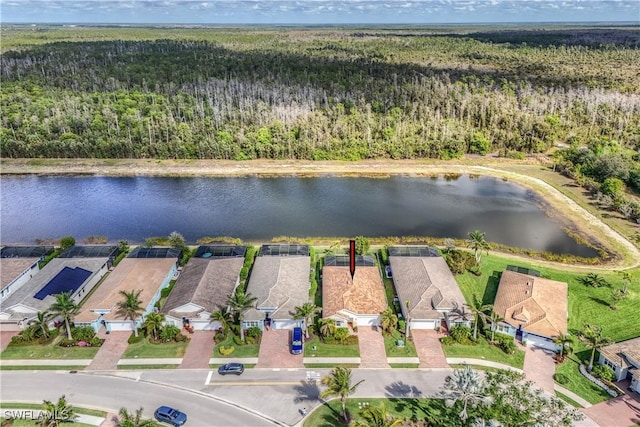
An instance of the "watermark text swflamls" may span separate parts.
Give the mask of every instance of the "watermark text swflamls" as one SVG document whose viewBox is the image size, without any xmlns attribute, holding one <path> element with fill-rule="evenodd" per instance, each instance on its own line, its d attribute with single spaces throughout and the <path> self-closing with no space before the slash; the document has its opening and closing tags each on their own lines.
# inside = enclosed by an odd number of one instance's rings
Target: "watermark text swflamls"
<svg viewBox="0 0 640 427">
<path fill-rule="evenodd" d="M 46 419 L 53 420 L 59 420 L 64 421 L 69 419 L 69 414 L 65 411 L 49 411 L 34 409 L 14 409 L 10 410 L 2 410 L 2 416 L 7 419 L 13 419 L 28 420 L 41 421 Z"/>
</svg>

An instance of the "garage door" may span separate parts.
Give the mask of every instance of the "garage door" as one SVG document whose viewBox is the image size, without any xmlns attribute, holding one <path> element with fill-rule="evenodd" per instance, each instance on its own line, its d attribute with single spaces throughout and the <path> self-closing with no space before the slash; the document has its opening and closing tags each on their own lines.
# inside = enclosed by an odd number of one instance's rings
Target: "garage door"
<svg viewBox="0 0 640 427">
<path fill-rule="evenodd" d="M 410 325 L 411 329 L 435 329 L 437 321 L 435 320 L 412 320 Z"/>
<path fill-rule="evenodd" d="M 301 321 L 297 320 L 277 319 L 272 319 L 271 325 L 273 329 L 292 329 L 297 326 L 300 326 L 301 322 Z"/>
<path fill-rule="evenodd" d="M 132 331 L 132 329 L 131 322 L 107 322 L 107 330 L 114 331 Z"/>
<path fill-rule="evenodd" d="M 557 346 L 551 341 L 545 338 L 530 334 L 528 334 L 526 338 L 526 342 L 527 346 L 533 346 L 555 351 L 557 350 Z"/>
<path fill-rule="evenodd" d="M 358 316 L 357 321 L 357 326 L 377 326 L 380 324 L 379 320 L 379 316 Z"/>
</svg>

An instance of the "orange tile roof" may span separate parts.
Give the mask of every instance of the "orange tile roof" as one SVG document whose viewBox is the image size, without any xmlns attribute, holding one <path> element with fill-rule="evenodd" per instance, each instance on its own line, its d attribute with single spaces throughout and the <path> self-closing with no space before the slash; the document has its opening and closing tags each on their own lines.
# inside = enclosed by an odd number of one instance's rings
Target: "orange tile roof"
<svg viewBox="0 0 640 427">
<path fill-rule="evenodd" d="M 176 258 L 124 258 L 82 306 L 83 310 L 75 317 L 75 322 L 90 322 L 100 316 L 92 310 L 111 310 L 103 318 L 107 320 L 120 320 L 124 318 L 116 314 L 115 304 L 123 299 L 119 292 L 126 291 L 142 290 L 139 298 L 142 302 L 141 306 L 145 309 L 163 281 L 176 263 Z"/>
<path fill-rule="evenodd" d="M 384 286 L 377 267 L 357 266 L 353 281 L 348 267 L 326 266 L 322 269 L 323 317 L 328 317 L 338 314 L 342 309 L 361 315 L 368 315 L 379 314 L 387 308 Z"/>
<path fill-rule="evenodd" d="M 567 334 L 568 294 L 568 285 L 565 283 L 505 270 L 502 274 L 493 308 L 506 322 L 515 327 L 522 326 L 523 330 L 539 335 L 550 337 L 563 333 Z"/>
</svg>

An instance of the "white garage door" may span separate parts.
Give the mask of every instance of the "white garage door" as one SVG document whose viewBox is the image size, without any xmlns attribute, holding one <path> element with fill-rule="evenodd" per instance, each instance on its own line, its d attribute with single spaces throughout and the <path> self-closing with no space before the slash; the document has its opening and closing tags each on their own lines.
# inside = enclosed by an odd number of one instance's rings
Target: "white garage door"
<svg viewBox="0 0 640 427">
<path fill-rule="evenodd" d="M 530 334 L 528 334 L 526 340 L 527 346 L 533 346 L 555 351 L 557 350 L 557 346 L 551 341 L 545 338 Z"/>
<path fill-rule="evenodd" d="M 301 322 L 300 320 L 277 319 L 272 319 L 271 324 L 272 328 L 275 329 L 292 329 L 295 327 L 300 326 Z"/>
<path fill-rule="evenodd" d="M 380 324 L 379 320 L 379 316 L 358 316 L 357 321 L 357 326 L 377 326 Z"/>
<path fill-rule="evenodd" d="M 132 331 L 132 326 L 131 322 L 107 322 L 107 330 L 114 331 Z"/>
<path fill-rule="evenodd" d="M 439 322 L 435 320 L 412 320 L 410 325 L 411 329 L 435 329 L 436 325 Z"/>
</svg>

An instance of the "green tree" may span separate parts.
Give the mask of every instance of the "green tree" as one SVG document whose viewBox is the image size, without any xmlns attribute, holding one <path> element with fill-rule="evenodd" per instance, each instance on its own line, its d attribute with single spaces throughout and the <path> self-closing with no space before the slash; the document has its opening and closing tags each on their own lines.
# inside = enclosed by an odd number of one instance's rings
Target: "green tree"
<svg viewBox="0 0 640 427">
<path fill-rule="evenodd" d="M 36 319 L 32 319 L 29 323 L 29 327 L 34 330 L 34 335 L 42 334 L 45 339 L 49 338 L 49 331 L 48 324 L 51 317 L 49 312 L 45 310 L 44 312 L 38 312 Z"/>
<path fill-rule="evenodd" d="M 145 332 L 147 336 L 152 334 L 154 340 L 158 340 L 159 331 L 162 329 L 163 322 L 165 321 L 165 315 L 162 313 L 158 313 L 152 312 L 147 315 L 145 319 L 141 326 Z"/>
<path fill-rule="evenodd" d="M 355 250 L 357 255 L 364 255 L 369 252 L 370 244 L 370 240 L 367 238 L 363 236 L 357 236 L 355 239 Z"/>
<path fill-rule="evenodd" d="M 323 337 L 327 337 L 332 336 L 335 334 L 336 330 L 337 329 L 335 320 L 330 318 L 324 318 L 326 319 L 321 319 L 319 322 L 319 331 Z"/>
<path fill-rule="evenodd" d="M 560 346 L 560 359 L 563 359 L 565 351 L 570 352 L 573 341 L 572 337 L 567 334 L 561 333 L 553 337 L 553 341 L 556 345 Z"/>
<path fill-rule="evenodd" d="M 174 231 L 169 234 L 168 239 L 169 245 L 174 248 L 184 249 L 186 246 L 186 241 L 183 235 L 176 231 Z"/>
<path fill-rule="evenodd" d="M 622 288 L 621 286 L 621 291 L 623 294 L 627 294 L 632 281 L 632 275 L 627 271 L 619 270 L 615 272 L 620 275 L 622 277 L 623 283 Z"/>
<path fill-rule="evenodd" d="M 612 342 L 609 338 L 602 336 L 602 329 L 598 326 L 589 324 L 585 324 L 580 336 L 580 337 L 591 349 L 590 361 L 589 362 L 588 369 L 590 372 L 593 368 L 593 363 L 595 355 L 596 350 L 608 345 Z"/>
<path fill-rule="evenodd" d="M 118 244 L 118 247 L 119 253 L 126 253 L 128 252 L 130 248 L 129 243 L 127 240 L 120 240 Z"/>
<path fill-rule="evenodd" d="M 79 417 L 75 414 L 74 409 L 67 401 L 65 394 L 58 399 L 56 403 L 46 400 L 43 401 L 43 409 L 42 418 L 39 424 L 43 427 L 57 427 L 64 423 L 72 422 Z"/>
<path fill-rule="evenodd" d="M 312 321 L 313 318 L 321 309 L 317 307 L 314 303 L 310 302 L 306 302 L 301 306 L 296 306 L 295 309 L 294 319 L 304 319 L 305 325 L 305 335 L 308 339 L 309 336 L 308 331 L 309 326 L 313 324 Z"/>
<path fill-rule="evenodd" d="M 138 329 L 136 325 L 136 320 L 143 311 L 144 313 L 144 308 L 141 306 L 142 302 L 139 297 L 142 291 L 143 290 L 138 290 L 126 291 L 122 290 L 118 292 L 123 298 L 116 303 L 117 314 L 122 316 L 126 319 L 130 319 L 134 333 L 134 336 L 138 337 Z"/>
<path fill-rule="evenodd" d="M 73 299 L 70 292 L 63 293 L 54 295 L 55 301 L 49 308 L 52 318 L 62 317 L 67 331 L 67 337 L 70 341 L 72 338 L 70 325 L 73 321 L 74 316 L 79 312 L 80 307 Z"/>
<path fill-rule="evenodd" d="M 485 238 L 485 233 L 481 232 L 478 230 L 474 230 L 468 234 L 467 245 L 470 248 L 474 251 L 474 255 L 477 263 L 479 264 L 481 260 L 480 254 L 482 250 L 488 253 L 488 251 L 491 247 Z"/>
<path fill-rule="evenodd" d="M 590 273 L 585 276 L 579 279 L 583 284 L 597 288 L 600 287 L 609 286 L 609 284 L 604 277 L 594 273 Z"/>
<path fill-rule="evenodd" d="M 65 250 L 75 245 L 76 241 L 74 237 L 72 236 L 64 236 L 66 237 L 62 237 L 59 241 L 60 249 Z"/>
<path fill-rule="evenodd" d="M 228 306 L 222 306 L 216 311 L 212 312 L 210 316 L 210 320 L 219 322 L 223 331 L 224 335 L 226 336 L 229 330 L 230 326 L 233 321 L 233 313 L 229 310 Z"/>
<path fill-rule="evenodd" d="M 235 293 L 229 296 L 227 302 L 235 316 L 237 317 L 241 340 L 244 342 L 244 334 L 242 330 L 242 318 L 244 313 L 255 306 L 257 298 L 252 296 L 249 292 L 245 294 L 242 290 L 238 288 Z"/>
<path fill-rule="evenodd" d="M 613 311 L 617 309 L 617 304 L 629 295 L 622 289 L 624 288 L 619 288 L 621 289 L 616 289 L 612 290 L 611 294 L 611 298 L 612 302 L 611 301 L 610 307 Z"/>
<path fill-rule="evenodd" d="M 349 337 L 349 329 L 346 327 L 337 327 L 335 330 L 334 334 L 334 338 L 340 341 L 341 344 L 344 344 L 345 340 Z"/>
<path fill-rule="evenodd" d="M 622 193 L 625 187 L 625 185 L 623 181 L 617 178 L 606 178 L 600 187 L 600 191 L 604 194 L 609 196 L 613 198 L 619 197 Z"/>
<path fill-rule="evenodd" d="M 441 395 L 445 400 L 447 406 L 452 407 L 458 402 L 462 402 L 462 409 L 459 416 L 464 425 L 468 417 L 468 411 L 469 407 L 474 407 L 479 403 L 486 402 L 485 392 L 486 388 L 485 382 L 478 372 L 474 371 L 470 366 L 466 365 L 463 369 L 456 369 L 451 375 L 446 378 Z"/>
<path fill-rule="evenodd" d="M 402 420 L 394 417 L 390 414 L 384 402 L 377 406 L 369 406 L 361 410 L 359 413 L 360 418 L 356 419 L 353 423 L 353 427 L 396 427 L 402 425 Z"/>
<path fill-rule="evenodd" d="M 342 410 L 342 417 L 345 422 L 349 421 L 346 409 L 346 401 L 349 396 L 355 392 L 358 386 L 365 381 L 361 380 L 355 384 L 352 384 L 352 372 L 350 368 L 336 367 L 330 371 L 329 375 L 322 378 L 321 383 L 328 388 L 320 393 L 320 398 L 332 397 L 336 396 L 340 399 Z"/>
<path fill-rule="evenodd" d="M 502 316 L 492 309 L 489 316 L 488 315 L 487 321 L 491 323 L 491 343 L 495 342 L 495 332 L 499 323 L 505 320 Z"/>
<path fill-rule="evenodd" d="M 473 316 L 474 322 L 473 338 L 477 340 L 478 324 L 481 319 L 486 321 L 488 318 L 485 312 L 493 309 L 493 305 L 489 304 L 483 304 L 481 300 L 479 300 L 476 294 L 473 294 L 471 304 L 466 304 L 469 310 Z"/>
<path fill-rule="evenodd" d="M 145 419 L 142 418 L 143 411 L 142 407 L 138 408 L 134 413 L 129 412 L 126 407 L 122 407 L 119 412 L 118 423 L 118 427 L 154 427 L 157 425 L 154 421 Z"/>
<path fill-rule="evenodd" d="M 391 334 L 397 329 L 398 325 L 398 318 L 394 311 L 390 306 L 386 310 L 380 313 L 380 325 L 383 331 L 387 334 Z"/>
</svg>

